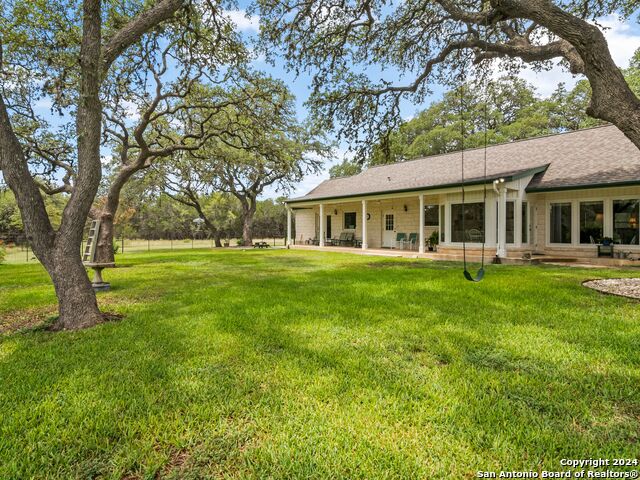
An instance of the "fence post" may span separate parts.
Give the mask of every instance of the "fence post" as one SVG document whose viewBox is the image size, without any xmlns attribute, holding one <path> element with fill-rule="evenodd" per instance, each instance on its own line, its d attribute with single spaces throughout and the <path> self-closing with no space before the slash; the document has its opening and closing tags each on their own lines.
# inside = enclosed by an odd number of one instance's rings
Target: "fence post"
<svg viewBox="0 0 640 480">
<path fill-rule="evenodd" d="M 148 252 L 150 252 L 150 238 L 148 238 Z"/>
</svg>

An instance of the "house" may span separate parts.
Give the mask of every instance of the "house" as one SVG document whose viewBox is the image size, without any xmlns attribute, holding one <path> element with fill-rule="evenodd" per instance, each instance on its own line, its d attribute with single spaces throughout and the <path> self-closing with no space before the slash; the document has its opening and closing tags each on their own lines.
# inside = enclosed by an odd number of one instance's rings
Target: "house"
<svg viewBox="0 0 640 480">
<path fill-rule="evenodd" d="M 355 176 L 326 180 L 302 197 L 289 199 L 288 245 L 314 243 L 321 247 L 330 244 L 344 232 L 352 232 L 356 244 L 361 249 L 406 248 L 406 242 L 398 242 L 398 233 L 415 234 L 417 253 L 424 253 L 426 241 L 434 231 L 438 231 L 440 252 L 459 253 L 465 241 L 468 251 L 477 253 L 484 242 L 489 256 L 520 257 L 525 253 L 573 257 L 594 257 L 598 255 L 598 246 L 605 237 L 613 238 L 615 252 L 640 254 L 640 150 L 615 127 L 609 125 L 572 132 L 545 136 L 491 146 L 486 150 L 486 176 L 484 169 L 484 148 L 464 151 L 465 199 L 462 195 L 462 154 L 456 152 L 370 168 Z M 295 237 L 292 233 L 292 216 L 295 216 Z"/>
</svg>

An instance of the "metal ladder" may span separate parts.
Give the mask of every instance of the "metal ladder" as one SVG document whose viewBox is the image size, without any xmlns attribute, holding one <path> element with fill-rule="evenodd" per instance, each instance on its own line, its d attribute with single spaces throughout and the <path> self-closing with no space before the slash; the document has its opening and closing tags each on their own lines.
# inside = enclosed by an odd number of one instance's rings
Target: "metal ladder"
<svg viewBox="0 0 640 480">
<path fill-rule="evenodd" d="M 99 233 L 100 225 L 100 220 L 92 220 L 88 236 L 87 241 L 83 254 L 82 259 L 83 263 L 93 263 L 95 259 L 95 255 L 97 239 Z"/>
</svg>

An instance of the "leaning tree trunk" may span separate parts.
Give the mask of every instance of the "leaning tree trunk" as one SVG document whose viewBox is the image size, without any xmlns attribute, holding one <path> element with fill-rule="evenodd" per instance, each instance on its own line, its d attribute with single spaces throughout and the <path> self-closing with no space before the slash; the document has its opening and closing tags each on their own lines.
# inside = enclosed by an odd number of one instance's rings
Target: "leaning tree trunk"
<svg viewBox="0 0 640 480">
<path fill-rule="evenodd" d="M 60 226 L 57 232 L 53 229 L 37 185 L 32 178 L 24 152 L 13 130 L 6 106 L 0 94 L 0 167 L 9 186 L 14 193 L 19 207 L 26 233 L 36 256 L 41 262 L 52 279 L 58 299 L 60 315 L 54 327 L 60 329 L 79 329 L 99 323 L 103 317 L 98 308 L 96 298 L 81 260 L 80 248 L 83 234 L 83 228 L 101 179 L 100 146 L 101 124 L 101 106 L 98 93 L 100 83 L 101 5 L 99 0 L 85 0 L 83 4 L 83 29 L 80 56 L 81 75 L 78 107 L 76 119 L 78 170 L 73 190 L 63 212 Z"/>
<path fill-rule="evenodd" d="M 107 211 L 102 211 L 95 217 L 101 221 L 97 239 L 95 255 L 95 263 L 115 263 L 115 254 L 113 246 L 115 234 L 114 223 L 114 214 Z"/>
<path fill-rule="evenodd" d="M 48 271 L 51 277 L 59 303 L 59 318 L 52 328 L 56 330 L 69 329 L 81 329 L 100 323 L 104 317 L 98 308 L 96 296 L 78 252 L 70 252 L 66 249 L 60 249 L 51 253 L 52 267 Z"/>
<path fill-rule="evenodd" d="M 92 216 L 96 220 L 100 220 L 100 225 L 96 244 L 95 259 L 95 263 L 115 263 L 115 253 L 113 247 L 115 236 L 114 220 L 116 216 L 120 201 L 120 195 L 123 187 L 136 170 L 132 168 L 126 167 L 119 172 L 109 189 L 105 203 L 99 211 Z"/>
</svg>

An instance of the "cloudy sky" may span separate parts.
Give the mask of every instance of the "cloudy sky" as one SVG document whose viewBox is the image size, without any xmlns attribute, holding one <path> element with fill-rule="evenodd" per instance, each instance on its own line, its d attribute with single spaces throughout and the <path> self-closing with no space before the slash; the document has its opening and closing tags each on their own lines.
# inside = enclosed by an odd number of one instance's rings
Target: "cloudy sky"
<svg viewBox="0 0 640 480">
<path fill-rule="evenodd" d="M 640 47 L 640 25 L 634 22 L 622 22 L 612 16 L 600 19 L 599 24 L 606 28 L 605 35 L 609 43 L 613 58 L 620 67 L 626 67 L 635 50 Z M 569 89 L 583 77 L 575 77 L 558 67 L 549 71 L 537 73 L 531 70 L 524 70 L 520 75 L 535 87 L 541 96 L 547 96 L 551 94 L 560 82 L 564 82 Z M 281 64 L 272 66 L 259 59 L 254 63 L 256 68 L 263 70 L 275 77 L 283 80 L 289 85 L 296 97 L 300 118 L 304 118 L 306 114 L 304 103 L 309 94 L 309 77 L 296 77 L 292 74 L 285 71 Z M 259 18 L 255 16 L 247 16 L 244 10 L 227 12 L 237 26 L 239 30 L 249 37 L 255 36 L 259 27 Z M 327 163 L 321 174 L 308 177 L 298 184 L 290 196 L 296 196 L 304 194 L 328 177 L 328 170 L 332 163 Z M 435 90 L 434 96 L 423 105 L 404 106 L 403 117 L 410 118 L 416 112 L 426 107 L 430 101 L 439 99 L 442 92 L 439 88 Z M 342 160 L 346 154 L 348 145 L 341 145 L 337 153 L 338 158 L 334 163 Z M 270 190 L 264 195 L 268 197 L 278 196 L 278 192 Z"/>
</svg>

